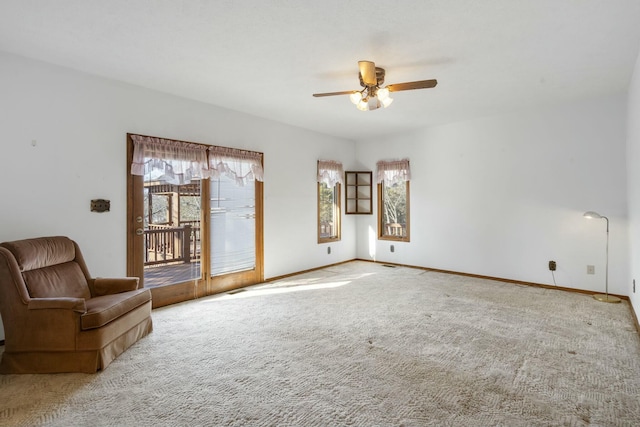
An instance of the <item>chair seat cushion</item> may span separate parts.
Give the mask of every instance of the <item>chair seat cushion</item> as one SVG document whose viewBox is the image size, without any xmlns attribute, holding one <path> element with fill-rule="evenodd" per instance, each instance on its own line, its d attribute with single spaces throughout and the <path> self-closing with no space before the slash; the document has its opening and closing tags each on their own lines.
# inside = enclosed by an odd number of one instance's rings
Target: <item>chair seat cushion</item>
<svg viewBox="0 0 640 427">
<path fill-rule="evenodd" d="M 86 300 L 86 304 L 87 312 L 81 316 L 81 330 L 88 330 L 101 327 L 151 300 L 151 292 L 147 289 L 139 289 L 115 294 L 100 296 Z"/>
</svg>

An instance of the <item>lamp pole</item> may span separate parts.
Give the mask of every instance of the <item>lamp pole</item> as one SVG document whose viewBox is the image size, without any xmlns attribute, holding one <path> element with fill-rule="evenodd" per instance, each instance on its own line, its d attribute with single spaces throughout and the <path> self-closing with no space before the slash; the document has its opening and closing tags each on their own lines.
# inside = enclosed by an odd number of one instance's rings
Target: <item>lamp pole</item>
<svg viewBox="0 0 640 427">
<path fill-rule="evenodd" d="M 608 275 L 609 253 L 609 219 L 605 216 L 604 216 L 592 211 L 588 211 L 583 216 L 587 218 L 604 219 L 606 220 L 606 256 L 605 279 L 605 294 L 596 294 L 592 297 L 597 300 L 602 302 L 617 303 L 621 302 L 621 299 L 615 296 L 610 296 L 608 292 Z"/>
<path fill-rule="evenodd" d="M 609 253 L 609 221 L 608 217 L 604 216 L 603 217 L 606 221 L 606 257 L 605 278 L 605 296 L 607 300 L 609 299 L 608 288 L 608 275 Z"/>
</svg>

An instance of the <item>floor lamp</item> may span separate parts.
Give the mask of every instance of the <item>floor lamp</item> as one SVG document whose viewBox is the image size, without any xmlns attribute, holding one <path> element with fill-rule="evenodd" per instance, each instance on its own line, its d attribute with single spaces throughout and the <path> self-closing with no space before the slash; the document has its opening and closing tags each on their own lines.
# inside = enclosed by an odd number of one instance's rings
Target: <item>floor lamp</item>
<svg viewBox="0 0 640 427">
<path fill-rule="evenodd" d="M 606 259 L 605 282 L 605 294 L 596 294 L 592 297 L 597 300 L 602 302 L 615 303 L 620 303 L 621 299 L 615 296 L 609 295 L 608 290 L 608 278 L 609 248 L 609 222 L 608 218 L 597 213 L 592 211 L 584 212 L 584 217 L 592 219 L 606 219 L 606 232 L 607 236 L 606 243 Z"/>
</svg>

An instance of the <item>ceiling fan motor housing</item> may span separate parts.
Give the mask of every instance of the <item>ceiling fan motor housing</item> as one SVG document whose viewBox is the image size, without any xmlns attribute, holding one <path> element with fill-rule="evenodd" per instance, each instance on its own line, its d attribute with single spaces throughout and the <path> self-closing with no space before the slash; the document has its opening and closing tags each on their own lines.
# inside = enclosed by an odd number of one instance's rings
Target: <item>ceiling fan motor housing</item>
<svg viewBox="0 0 640 427">
<path fill-rule="evenodd" d="M 376 73 L 376 86 L 379 87 L 384 84 L 385 73 L 384 69 L 379 67 L 375 67 Z M 363 80 L 362 75 L 363 74 L 359 73 L 359 77 L 360 85 L 363 87 L 367 87 L 367 86 Z"/>
</svg>

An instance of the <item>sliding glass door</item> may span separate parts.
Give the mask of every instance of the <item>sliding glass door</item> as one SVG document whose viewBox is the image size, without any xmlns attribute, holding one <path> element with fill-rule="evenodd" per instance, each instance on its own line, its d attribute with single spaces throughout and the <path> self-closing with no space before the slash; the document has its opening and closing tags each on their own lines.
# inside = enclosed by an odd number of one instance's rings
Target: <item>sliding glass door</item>
<svg viewBox="0 0 640 427">
<path fill-rule="evenodd" d="M 145 166 L 137 169 L 138 174 L 128 174 L 128 216 L 127 233 L 128 237 L 127 264 L 128 275 L 139 277 L 144 286 L 152 289 L 154 307 L 156 307 L 257 283 L 263 280 L 262 223 L 262 182 L 254 179 L 254 175 L 238 176 L 232 170 L 251 170 L 251 162 L 235 158 L 233 166 L 225 163 L 206 171 L 216 177 L 207 178 L 192 168 L 188 170 L 170 157 L 178 157 L 184 154 L 169 154 L 163 149 L 161 158 L 148 157 L 137 153 L 137 161 Z M 134 139 L 155 138 L 128 135 L 128 165 L 135 169 Z"/>
</svg>

